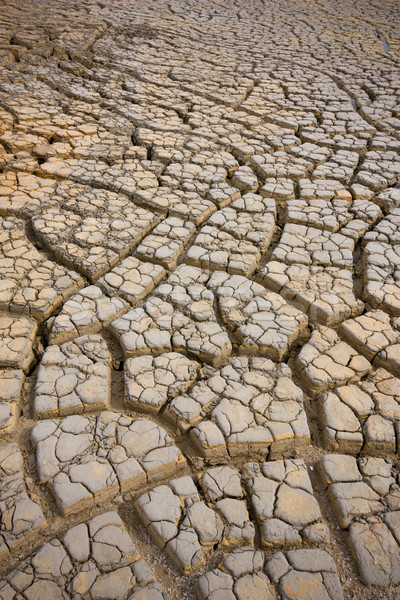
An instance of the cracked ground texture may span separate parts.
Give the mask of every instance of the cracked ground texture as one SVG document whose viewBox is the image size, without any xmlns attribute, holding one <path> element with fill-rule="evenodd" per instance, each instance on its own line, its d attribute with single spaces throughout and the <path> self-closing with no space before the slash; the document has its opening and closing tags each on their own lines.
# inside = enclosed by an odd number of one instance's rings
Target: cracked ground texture
<svg viewBox="0 0 400 600">
<path fill-rule="evenodd" d="M 279 0 L 2 0 L 0 14 L 0 600 L 399 600 L 400 594 L 400 24 L 397 1 Z"/>
</svg>

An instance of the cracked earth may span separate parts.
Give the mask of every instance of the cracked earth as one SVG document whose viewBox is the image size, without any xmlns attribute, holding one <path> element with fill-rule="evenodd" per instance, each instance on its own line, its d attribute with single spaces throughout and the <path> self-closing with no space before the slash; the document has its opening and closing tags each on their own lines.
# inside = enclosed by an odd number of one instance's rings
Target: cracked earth
<svg viewBox="0 0 400 600">
<path fill-rule="evenodd" d="M 371 1 L 174 0 L 3 0 L 0 12 L 0 600 L 396 600 L 400 599 L 400 22 L 396 0 Z"/>
</svg>

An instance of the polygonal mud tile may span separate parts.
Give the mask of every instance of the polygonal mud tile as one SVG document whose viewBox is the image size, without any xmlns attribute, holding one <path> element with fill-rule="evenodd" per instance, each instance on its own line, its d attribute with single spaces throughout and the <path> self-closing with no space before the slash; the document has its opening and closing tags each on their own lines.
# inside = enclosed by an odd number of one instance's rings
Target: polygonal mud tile
<svg viewBox="0 0 400 600">
<path fill-rule="evenodd" d="M 297 358 L 301 376 L 311 392 L 321 391 L 351 382 L 357 381 L 372 370 L 372 366 L 366 358 L 360 354 L 340 338 L 335 330 L 320 325 L 312 334 L 310 339 L 302 348 Z"/>
<path fill-rule="evenodd" d="M 353 287 L 354 283 L 351 271 L 337 267 L 326 267 L 313 265 L 293 264 L 288 265 L 277 261 L 271 261 L 261 268 L 256 279 L 273 291 L 278 293 L 297 307 L 307 313 L 309 318 L 324 325 L 332 326 L 350 317 L 357 316 L 363 311 L 364 303 L 356 298 Z"/>
<path fill-rule="evenodd" d="M 249 547 L 243 547 L 234 550 L 230 553 L 225 555 L 220 565 L 212 571 L 208 571 L 199 578 L 195 585 L 197 597 L 201 600 L 213 600 L 219 598 L 226 600 L 245 600 L 249 598 L 256 600 L 276 600 L 281 597 L 287 600 L 307 600 L 311 598 L 319 598 L 329 600 L 344 600 L 335 563 L 327 550 L 319 549 L 289 550 L 285 553 L 279 552 L 269 557 L 264 565 L 264 553 Z"/>
<path fill-rule="evenodd" d="M 20 403 L 24 380 L 24 375 L 23 371 L 18 369 L 19 370 L 0 370 L 0 433 L 13 430 L 18 417 L 18 408 Z"/>
<path fill-rule="evenodd" d="M 25 221 L 12 217 L 0 220 L 0 266 L 1 270 L 0 293 L 0 309 L 4 310 L 33 315 L 40 320 L 46 319 L 56 307 L 60 305 L 65 298 L 75 292 L 84 285 L 83 279 L 76 273 L 50 260 L 47 255 L 39 251 L 30 241 L 25 232 Z"/>
<path fill-rule="evenodd" d="M 353 253 L 355 246 L 355 241 L 350 237 L 346 236 L 341 233 L 334 233 L 313 227 L 309 227 L 292 223 L 285 224 L 283 232 L 278 245 L 274 250 L 271 257 L 274 260 L 289 264 L 318 265 L 351 269 L 353 265 Z"/>
<path fill-rule="evenodd" d="M 32 320 L 24 317 L 12 316 L 2 313 L 0 316 L 0 338 L 1 342 L 0 351 L 0 367 L 10 367 L 20 369 L 27 371 L 30 367 L 34 360 L 33 345 L 37 330 L 37 324 Z"/>
<path fill-rule="evenodd" d="M 340 331 L 344 338 L 355 348 L 362 353 L 377 366 L 381 366 L 391 371 L 396 375 L 400 375 L 400 324 L 398 316 L 392 320 L 388 314 L 381 310 L 374 310 L 353 319 L 343 322 L 340 327 Z"/>
<path fill-rule="evenodd" d="M 251 495 L 251 500 L 261 532 L 261 538 L 264 546 L 277 546 L 310 544 L 323 544 L 329 542 L 329 530 L 322 517 L 318 503 L 314 497 L 311 482 L 308 475 L 306 466 L 301 459 L 267 462 L 260 466 L 256 463 L 247 463 L 244 468 L 248 488 Z"/>
<path fill-rule="evenodd" d="M 126 258 L 118 265 L 98 280 L 97 284 L 109 297 L 118 296 L 129 302 L 133 306 L 150 292 L 161 281 L 166 271 L 159 265 L 141 261 L 131 256 Z"/>
<path fill-rule="evenodd" d="M 272 456 L 282 453 L 290 453 L 309 445 L 309 431 L 303 405 L 303 396 L 301 390 L 292 382 L 290 368 L 284 363 L 277 365 L 268 359 L 257 357 L 234 357 L 229 365 L 210 375 L 207 379 L 196 384 L 187 393 L 179 395 L 168 403 L 164 416 L 171 421 L 182 431 L 191 430 L 191 438 L 195 446 L 206 459 L 215 462 L 219 459 L 225 459 L 229 456 L 261 457 Z"/>
<path fill-rule="evenodd" d="M 192 361 L 179 353 L 171 352 L 162 354 L 156 357 L 149 355 L 128 359 L 125 363 L 125 403 L 127 407 L 140 409 L 151 412 L 158 412 L 166 402 L 183 393 L 196 382 L 198 372 L 201 364 Z"/>
<path fill-rule="evenodd" d="M 32 431 L 32 441 L 36 450 L 36 456 L 39 475 L 41 483 L 48 483 L 59 508 L 64 515 L 81 510 L 83 507 L 106 500 L 127 489 L 137 489 L 146 482 L 164 478 L 176 473 L 185 466 L 185 461 L 181 453 L 163 429 L 151 421 L 142 418 L 134 419 L 115 412 L 104 412 L 95 417 L 69 416 L 60 421 L 54 420 L 37 422 Z"/>
<path fill-rule="evenodd" d="M 111 323 L 111 332 L 120 341 L 125 357 L 135 356 L 150 352 L 157 354 L 174 350 L 192 355 L 196 358 L 216 366 L 225 361 L 231 352 L 231 343 L 227 334 L 214 319 L 209 322 L 196 322 L 178 310 L 175 310 L 173 305 L 156 297 L 151 297 L 142 307 L 134 309 L 126 313 Z"/>
<path fill-rule="evenodd" d="M 335 454 L 325 456 L 321 461 L 321 471 L 328 487 L 328 494 L 342 529 L 347 529 L 349 545 L 361 576 L 366 584 L 382 586 L 400 582 L 400 534 L 398 469 L 391 461 L 380 458 L 366 457 L 357 459 L 353 457 Z"/>
<path fill-rule="evenodd" d="M 129 309 L 129 306 L 126 301 L 118 297 L 107 297 L 98 286 L 92 285 L 83 289 L 68 300 L 63 306 L 60 312 L 51 323 L 51 329 L 48 341 L 52 344 L 59 344 L 80 336 L 96 332 Z"/>
<path fill-rule="evenodd" d="M 141 243 L 136 249 L 135 253 L 139 258 L 149 260 L 171 269 L 176 267 L 177 261 L 195 232 L 195 225 L 189 221 L 184 221 L 176 217 L 169 217 L 155 227 L 155 228 Z"/>
<path fill-rule="evenodd" d="M 233 547 L 245 543 L 252 543 L 255 533 L 254 526 L 250 520 L 246 504 L 242 499 L 243 495 L 239 472 L 235 469 L 223 466 L 219 471 L 212 469 L 203 473 L 202 482 L 203 489 L 211 489 L 207 487 L 208 474 L 214 483 L 225 481 L 217 497 L 214 493 L 213 501 L 207 493 L 208 500 L 203 499 L 192 478 L 186 477 L 171 480 L 168 485 L 157 486 L 137 499 L 135 505 L 141 519 L 148 533 L 157 544 L 164 549 L 172 561 L 182 572 L 186 573 L 199 566 L 210 552 L 217 545 Z M 226 484 L 226 478 L 236 478 L 236 485 L 230 486 Z"/>
<path fill-rule="evenodd" d="M 43 546 L 34 554 L 17 565 L 0 583 L 0 594 L 5 598 L 13 598 L 22 593 L 27 598 L 45 598 L 59 600 L 69 597 L 98 599 L 113 598 L 120 600 L 126 597 L 147 600 L 166 600 L 167 596 L 163 593 L 160 585 L 156 582 L 151 568 L 142 560 L 138 551 L 118 514 L 110 511 L 99 515 L 86 522 L 76 525 L 67 531 L 61 539 L 55 538 Z"/>
<path fill-rule="evenodd" d="M 266 291 L 262 286 L 242 276 L 218 272 L 213 274 L 207 285 L 216 295 L 223 320 L 231 330 L 233 330 L 240 340 L 240 350 L 247 354 L 264 354 L 274 360 L 279 361 L 283 359 L 292 345 L 306 330 L 308 319 L 302 312 L 286 303 L 278 294 Z"/>
<path fill-rule="evenodd" d="M 236 200 L 229 206 L 220 210 L 213 214 L 206 224 L 217 228 L 235 237 L 239 240 L 244 240 L 258 247 L 263 251 L 269 246 L 275 230 L 276 205 L 273 198 L 264 198 L 258 194 L 248 193 Z"/>
<path fill-rule="evenodd" d="M 42 210 L 44 203 L 49 202 L 49 198 L 53 195 L 57 185 L 57 181 L 38 177 L 30 173 L 8 171 L 0 174 L 0 214 L 27 215 L 36 214 Z"/>
<path fill-rule="evenodd" d="M 395 316 L 400 316 L 400 244 L 392 245 L 381 242 L 370 242 L 365 246 L 363 255 L 364 269 L 364 286 L 363 297 L 372 307 L 384 310 Z"/>
<path fill-rule="evenodd" d="M 110 399 L 111 389 L 111 357 L 105 342 L 100 336 L 92 334 L 78 338 L 71 342 L 67 342 L 59 346 L 49 346 L 42 358 L 37 375 L 35 388 L 34 409 L 34 417 L 43 418 L 88 412 L 107 408 Z"/>
<path fill-rule="evenodd" d="M 294 184 L 291 179 L 283 178 L 269 177 L 265 179 L 265 182 L 259 191 L 260 195 L 267 197 L 272 197 L 278 200 L 287 200 L 291 199 L 295 197 Z"/>
<path fill-rule="evenodd" d="M 331 451 L 354 454 L 362 453 L 378 456 L 394 453 L 399 446 L 400 440 L 400 380 L 382 368 L 374 371 L 355 384 L 345 385 L 323 395 L 319 398 L 319 407 L 323 428 L 323 437 L 326 448 Z"/>
<path fill-rule="evenodd" d="M 249 161 L 249 165 L 263 178 L 283 178 L 296 179 L 305 177 L 307 173 L 313 165 L 312 162 L 301 157 L 296 157 L 290 156 L 284 151 L 278 151 L 273 154 L 265 154 L 253 156 Z"/>
<path fill-rule="evenodd" d="M 187 263 L 213 269 L 218 269 L 225 270 L 229 273 L 237 273 L 247 275 L 251 273 L 255 270 L 261 255 L 259 249 L 251 243 L 227 232 L 216 228 L 206 224 L 200 231 L 187 253 L 185 260 Z"/>
<path fill-rule="evenodd" d="M 0 447 L 0 555 L 12 550 L 18 544 L 32 535 L 45 525 L 45 519 L 37 498 L 31 496 L 26 493 L 23 472 L 23 458 L 21 452 L 15 443 Z"/>
<path fill-rule="evenodd" d="M 89 279 L 94 280 L 103 275 L 131 250 L 151 228 L 161 220 L 149 211 L 137 206 L 128 198 L 103 189 L 96 189 L 89 186 L 78 185 L 65 180 L 57 187 L 56 194 L 52 199 L 56 206 L 49 208 L 33 219 L 33 226 L 37 236 L 60 260 L 82 272 Z"/>
<path fill-rule="evenodd" d="M 400 243 L 400 207 L 396 207 L 391 210 L 375 227 L 364 236 L 363 243 L 364 244 L 372 242 L 377 242 L 394 246 Z"/>
<path fill-rule="evenodd" d="M 169 215 L 184 219 L 189 219 L 196 225 L 200 224 L 210 216 L 217 208 L 212 199 L 205 199 L 194 191 L 185 191 L 177 189 L 173 189 L 163 186 L 157 190 L 156 194 L 152 198 L 147 200 L 146 204 L 150 207 L 157 209 L 164 213 L 168 212 Z"/>
</svg>

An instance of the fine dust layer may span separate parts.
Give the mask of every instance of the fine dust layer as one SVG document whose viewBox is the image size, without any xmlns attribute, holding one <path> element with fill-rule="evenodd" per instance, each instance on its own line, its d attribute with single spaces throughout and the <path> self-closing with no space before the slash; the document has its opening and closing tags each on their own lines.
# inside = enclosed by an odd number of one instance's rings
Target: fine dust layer
<svg viewBox="0 0 400 600">
<path fill-rule="evenodd" d="M 396 2 L 328 2 L 241 0 L 82 0 L 2 0 L 0 10 L 0 557 L 0 599 L 111 600 L 373 600 L 400 598 L 400 138 L 400 18 Z"/>
</svg>

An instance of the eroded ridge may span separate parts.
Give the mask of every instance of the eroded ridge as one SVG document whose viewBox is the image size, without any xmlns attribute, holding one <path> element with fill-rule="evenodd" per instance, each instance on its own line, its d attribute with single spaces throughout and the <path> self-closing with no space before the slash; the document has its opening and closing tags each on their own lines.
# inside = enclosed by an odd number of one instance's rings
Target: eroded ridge
<svg viewBox="0 0 400 600">
<path fill-rule="evenodd" d="M 0 546 L 5 549 L 0 572 L 0 596 L 6 599 L 79 598 L 90 600 L 230 600 L 267 599 L 377 600 L 373 585 L 384 586 L 385 600 L 397 600 L 400 595 L 399 561 L 400 327 L 400 166 L 399 17 L 395 0 L 316 3 L 225 0 L 100 1 L 3 0 L 0 9 L 0 380 Z M 139 554 L 155 569 L 153 576 Z"/>
</svg>

